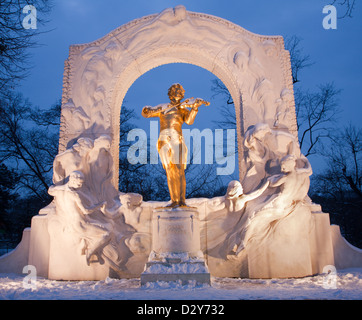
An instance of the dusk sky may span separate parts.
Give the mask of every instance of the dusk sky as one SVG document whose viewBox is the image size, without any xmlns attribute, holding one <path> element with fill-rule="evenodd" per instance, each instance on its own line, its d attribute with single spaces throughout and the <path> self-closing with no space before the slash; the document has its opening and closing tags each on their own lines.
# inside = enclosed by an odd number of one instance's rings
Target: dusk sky
<svg viewBox="0 0 362 320">
<path fill-rule="evenodd" d="M 361 118 L 361 86 L 362 63 L 361 55 L 362 49 L 362 9 L 360 1 L 357 1 L 351 18 L 338 19 L 336 30 L 322 28 L 322 21 L 325 16 L 322 12 L 324 6 L 330 4 L 333 0 L 275 0 L 271 1 L 259 0 L 250 1 L 240 0 L 233 1 L 227 0 L 187 0 L 183 1 L 149 0 L 122 1 L 118 0 L 54 0 L 54 6 L 48 18 L 49 22 L 44 26 L 40 26 L 37 31 L 52 30 L 39 36 L 37 41 L 42 45 L 31 50 L 32 56 L 30 63 L 34 66 L 29 75 L 17 89 L 35 105 L 45 108 L 53 104 L 61 97 L 64 62 L 67 58 L 70 45 L 88 43 L 104 36 L 116 28 L 133 20 L 151 14 L 158 13 L 167 8 L 182 4 L 190 11 L 214 15 L 230 21 L 254 33 L 265 35 L 297 36 L 302 39 L 303 52 L 309 55 L 313 65 L 300 73 L 301 83 L 296 85 L 316 91 L 318 85 L 334 82 L 337 89 L 341 89 L 340 106 L 343 111 L 340 115 L 339 122 L 341 126 L 349 121 L 359 127 Z M 198 96 L 211 101 L 211 80 L 216 78 L 211 73 L 195 66 L 181 64 L 176 66 L 165 65 L 148 72 L 136 81 L 125 97 L 125 105 L 140 109 L 145 105 L 153 105 L 167 101 L 167 89 L 172 83 L 179 82 L 183 84 L 186 90 L 186 96 Z M 343 7 L 336 5 L 338 16 L 343 15 L 345 10 Z M 199 122 L 199 127 L 209 125 Z M 213 102 L 216 107 L 222 102 Z"/>
</svg>

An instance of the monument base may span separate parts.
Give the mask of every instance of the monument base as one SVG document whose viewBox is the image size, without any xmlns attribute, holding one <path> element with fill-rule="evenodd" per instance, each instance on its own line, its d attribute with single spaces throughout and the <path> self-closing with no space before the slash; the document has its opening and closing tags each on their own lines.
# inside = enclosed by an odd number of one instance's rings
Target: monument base
<svg viewBox="0 0 362 320">
<path fill-rule="evenodd" d="M 156 256 L 156 255 L 153 251 L 150 255 L 150 260 L 146 263 L 145 270 L 141 275 L 141 285 L 145 285 L 149 282 L 155 282 L 159 281 L 170 282 L 181 282 L 182 285 L 186 285 L 192 283 L 199 285 L 200 284 L 206 284 L 210 285 L 210 274 L 204 260 L 203 256 L 201 252 L 199 257 L 189 257 L 187 253 L 173 253 L 163 254 L 161 258 Z"/>
<path fill-rule="evenodd" d="M 145 285 L 149 282 L 155 282 L 159 281 L 172 282 L 180 281 L 184 285 L 189 283 L 200 284 L 210 284 L 210 274 L 206 265 L 203 254 L 200 249 L 200 236 L 198 214 L 197 209 L 186 207 L 187 208 L 161 208 L 153 210 L 153 219 L 152 224 L 153 228 L 152 243 L 152 249 L 144 271 L 141 275 L 141 285 Z"/>
</svg>

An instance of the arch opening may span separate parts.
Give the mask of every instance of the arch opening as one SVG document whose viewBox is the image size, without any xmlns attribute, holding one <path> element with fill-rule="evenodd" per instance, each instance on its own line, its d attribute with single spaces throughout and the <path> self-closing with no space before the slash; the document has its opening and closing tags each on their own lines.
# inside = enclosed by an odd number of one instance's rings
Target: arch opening
<svg viewBox="0 0 362 320">
<path fill-rule="evenodd" d="M 236 124 L 222 127 L 218 126 L 223 116 L 223 109 L 228 107 L 225 96 L 215 95 L 213 89 L 214 81 L 219 80 L 215 75 L 204 69 L 190 64 L 179 63 L 175 64 L 166 64 L 150 70 L 137 79 L 127 91 L 121 111 L 120 131 L 121 135 L 120 145 L 119 188 L 121 192 L 141 193 L 146 200 L 163 201 L 169 200 L 161 197 L 168 194 L 165 174 L 158 156 L 156 145 L 159 133 L 159 118 L 152 118 L 146 119 L 141 116 L 142 107 L 148 105 L 154 106 L 168 101 L 167 91 L 170 85 L 177 82 L 182 84 L 185 90 L 185 98 L 198 97 L 211 102 L 210 106 L 201 106 L 198 113 L 194 124 L 190 126 L 185 124 L 183 128 L 185 141 L 188 146 L 189 159 L 186 171 L 187 191 L 187 197 L 210 197 L 224 195 L 226 191 L 226 187 L 230 180 L 238 180 L 239 173 L 238 168 L 236 135 Z M 230 105 L 230 112 L 235 115 L 234 106 Z M 133 181 L 136 174 L 143 180 Z M 126 132 L 122 129 L 122 125 L 131 130 Z M 203 177 L 204 182 L 199 181 L 196 177 Z M 156 189 L 167 190 L 164 194 Z M 145 143 L 141 143 L 140 139 L 147 139 Z M 138 119 L 133 118 L 124 123 L 131 116 Z"/>
<path fill-rule="evenodd" d="M 244 131 L 243 124 L 241 93 L 238 88 L 236 80 L 231 72 L 226 68 L 221 68 L 222 63 L 216 61 L 217 57 L 210 56 L 205 54 L 201 57 L 196 58 L 191 55 L 192 51 L 190 48 L 180 48 L 182 49 L 173 48 L 172 52 L 168 52 L 166 56 L 161 49 L 146 55 L 151 58 L 144 57 L 141 64 L 142 59 L 139 59 L 122 70 L 114 85 L 113 94 L 111 105 L 112 114 L 111 118 L 112 138 L 112 155 L 115 160 L 119 159 L 119 132 L 120 128 L 119 117 L 121 113 L 121 107 L 128 91 L 135 82 L 145 74 L 159 67 L 175 64 L 183 64 L 195 66 L 208 71 L 222 82 L 228 90 L 234 102 L 236 121 L 237 150 L 238 154 L 238 166 L 239 176 L 242 177 L 245 171 L 242 165 L 243 153 L 243 135 Z M 118 187 L 118 175 L 114 175 L 114 185 Z M 114 172 L 118 172 L 118 163 L 114 167 Z M 168 87 L 163 89 L 167 92 Z M 158 103 L 168 102 L 165 100 Z"/>
</svg>

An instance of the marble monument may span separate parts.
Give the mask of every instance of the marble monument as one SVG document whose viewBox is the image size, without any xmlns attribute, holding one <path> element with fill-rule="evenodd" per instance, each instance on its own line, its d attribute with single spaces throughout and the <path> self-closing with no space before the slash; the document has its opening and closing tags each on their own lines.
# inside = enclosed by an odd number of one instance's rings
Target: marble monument
<svg viewBox="0 0 362 320">
<path fill-rule="evenodd" d="M 32 218 L 31 227 L 24 230 L 23 239 L 15 250 L 0 258 L 0 271 L 21 273 L 25 265 L 35 265 L 38 276 L 59 280 L 101 280 L 107 277 L 132 278 L 143 276 L 145 282 L 156 279 L 165 267 L 170 272 L 162 279 L 187 281 L 189 274 L 197 274 L 200 281 L 208 282 L 208 275 L 220 277 L 273 278 L 302 277 L 322 273 L 325 266 L 333 265 L 337 268 L 362 267 L 362 251 L 352 246 L 342 237 L 338 226 L 330 226 L 329 215 L 307 197 L 312 169 L 308 160 L 301 152 L 298 142 L 290 57 L 281 36 L 265 36 L 252 33 L 224 19 L 210 15 L 187 11 L 182 5 L 129 22 L 90 44 L 71 45 L 64 69 L 59 149 L 53 165 L 53 185 L 48 191 L 54 198 L 53 202 Z M 171 203 L 146 202 L 140 194 L 124 193 L 118 190 L 119 124 L 122 101 L 133 82 L 152 68 L 169 63 L 190 63 L 210 71 L 225 84 L 234 101 L 237 127 L 239 181 L 230 181 L 226 194 L 222 197 L 185 199 L 183 170 L 185 151 L 179 129 L 181 122 L 192 122 L 199 106 L 207 103 L 201 99 L 190 99 L 182 106 L 183 92 L 180 85 L 172 87 L 170 104 L 144 108 L 144 116 L 157 115 L 167 131 L 160 135 L 159 146 L 160 156 L 167 174 Z"/>
</svg>

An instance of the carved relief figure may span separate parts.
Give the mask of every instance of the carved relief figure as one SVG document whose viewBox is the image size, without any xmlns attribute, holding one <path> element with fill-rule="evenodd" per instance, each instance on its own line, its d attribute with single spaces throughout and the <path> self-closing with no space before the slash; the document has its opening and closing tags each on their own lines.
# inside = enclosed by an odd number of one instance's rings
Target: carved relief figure
<svg viewBox="0 0 362 320">
<path fill-rule="evenodd" d="M 88 138 L 79 138 L 75 144 L 70 148 L 61 153 L 56 156 L 53 162 L 53 183 L 57 185 L 59 184 L 63 184 L 66 182 L 66 178 L 70 175 L 71 172 L 78 170 L 84 171 L 88 165 L 87 160 L 87 156 L 89 152 L 93 147 L 93 141 Z"/>
<path fill-rule="evenodd" d="M 247 149 L 246 156 L 247 174 L 242 182 L 244 187 L 248 192 L 255 189 L 263 179 L 278 172 L 280 165 L 279 160 L 283 157 L 290 154 L 300 158 L 300 151 L 296 141 L 296 137 L 288 132 L 281 130 L 275 130 L 270 128 L 268 124 L 262 123 L 258 123 L 249 127 L 245 134 L 244 141 L 244 145 Z"/>
<path fill-rule="evenodd" d="M 67 103 L 62 106 L 62 116 L 66 119 L 72 119 L 72 121 L 68 123 L 68 130 L 73 133 L 81 133 L 85 131 L 89 127 L 91 119 L 90 119 L 89 115 L 87 115 L 82 107 L 76 107 L 73 102 L 70 98 Z"/>
<path fill-rule="evenodd" d="M 242 185 L 239 181 L 233 180 L 228 185 L 227 191 L 224 197 L 219 197 L 208 200 L 209 210 L 206 220 L 207 226 L 207 230 L 202 230 L 202 236 L 207 237 L 208 245 L 209 245 L 208 252 L 209 255 L 221 256 L 225 259 L 228 258 L 235 257 L 237 251 L 242 240 L 242 232 L 248 223 L 248 216 L 246 213 L 246 207 L 250 205 L 253 206 L 253 201 L 256 201 L 265 191 L 268 188 L 269 182 L 267 181 L 259 188 L 250 193 L 246 194 L 244 193 Z"/>
<path fill-rule="evenodd" d="M 281 159 L 281 173 L 272 176 L 267 179 L 270 183 L 270 187 L 280 187 L 281 191 L 273 202 L 273 206 L 281 209 L 290 207 L 294 203 L 304 200 L 307 196 L 309 188 L 310 182 L 309 177 L 312 173 L 312 169 L 310 164 L 306 157 L 299 159 L 305 163 L 304 167 L 300 168 L 297 167 L 297 158 L 293 155 L 287 155 Z"/>
<path fill-rule="evenodd" d="M 86 260 L 89 265 L 92 255 L 97 256 L 99 262 L 103 265 L 104 261 L 102 255 L 102 250 L 107 245 L 110 240 L 110 232 L 105 226 L 100 224 L 89 216 L 100 209 L 105 205 L 104 201 L 95 205 L 89 205 L 90 201 L 89 197 L 81 190 L 84 182 L 84 176 L 82 172 L 78 171 L 74 171 L 69 175 L 69 180 L 65 185 L 53 186 L 49 188 L 48 193 L 55 198 L 54 199 L 56 206 L 56 215 L 66 227 L 81 237 L 84 242 L 84 246 L 82 249 L 82 254 L 86 254 Z"/>
<path fill-rule="evenodd" d="M 248 194 L 244 194 L 242 186 L 239 181 L 231 181 L 228 186 L 227 192 L 225 198 L 226 206 L 231 214 L 237 215 L 237 220 L 232 229 L 231 229 L 225 242 L 225 253 L 230 259 L 230 256 L 238 254 L 242 249 L 241 243 L 244 233 L 244 229 L 248 226 L 250 217 L 249 218 L 248 211 L 250 207 L 254 207 L 257 202 L 257 200 L 265 191 L 269 185 L 269 181 L 264 182 L 261 187 Z M 248 202 L 249 208 L 246 208 Z"/>
<path fill-rule="evenodd" d="M 56 212 L 50 215 L 49 232 L 52 235 L 52 228 L 57 228 L 59 231 L 59 223 L 62 230 L 67 230 L 74 237 L 80 239 L 81 249 L 80 254 L 85 255 L 87 264 L 89 265 L 94 262 L 98 262 L 102 264 L 106 263 L 114 270 L 119 273 L 123 271 L 125 263 L 132 254 L 126 243 L 135 231 L 132 227 L 125 222 L 124 209 L 120 202 L 116 202 L 112 208 L 108 209 L 106 200 L 94 204 L 94 198 L 84 187 L 84 176 L 82 172 L 78 171 L 74 171 L 69 175 L 69 180 L 65 185 L 53 186 L 49 187 L 49 194 L 53 196 L 56 207 Z M 61 238 L 53 238 L 53 241 L 61 241 Z"/>
<path fill-rule="evenodd" d="M 91 189 L 94 196 L 100 200 L 102 199 L 111 202 L 112 200 L 117 194 L 111 182 L 113 170 L 113 159 L 110 153 L 111 142 L 111 138 L 107 135 L 102 135 L 94 140 L 94 147 L 90 151 L 88 157 L 88 161 L 90 169 L 89 174 L 89 184 Z"/>
<path fill-rule="evenodd" d="M 234 212 L 240 215 L 240 219 L 235 223 L 233 229 L 228 231 L 228 235 L 225 240 L 224 250 L 230 254 L 238 255 L 244 249 L 247 242 L 252 238 L 262 239 L 275 221 L 281 220 L 289 214 L 293 213 L 297 205 L 301 205 L 307 197 L 309 186 L 309 177 L 312 173 L 310 164 L 297 147 L 294 136 L 284 131 L 270 129 L 269 125 L 262 123 L 258 123 L 247 130 L 244 140 L 244 144 L 247 148 L 247 158 L 248 170 L 245 180 L 248 185 L 249 192 L 244 194 L 243 187 L 239 181 L 230 182 L 225 198 L 226 207 L 230 213 Z"/>
<path fill-rule="evenodd" d="M 243 241 L 243 246 L 253 239 L 261 239 L 266 242 L 269 236 L 273 234 L 278 224 L 291 214 L 300 214 L 304 216 L 303 221 L 309 221 L 310 214 L 309 201 L 307 195 L 310 183 L 309 176 L 313 173 L 309 162 L 304 156 L 298 159 L 293 155 L 287 155 L 280 160 L 280 173 L 270 176 L 268 180 L 270 184 L 269 187 L 272 193 L 270 199 L 262 204 L 262 207 L 254 212 L 249 225 L 245 233 L 245 237 Z M 300 167 L 296 164 L 299 162 L 305 164 Z M 301 226 L 301 228 L 308 228 L 308 224 Z"/>
<path fill-rule="evenodd" d="M 228 186 L 226 196 L 225 198 L 226 206 L 230 212 L 237 212 L 242 210 L 245 206 L 246 202 L 253 200 L 257 198 L 265 191 L 269 184 L 269 180 L 265 182 L 262 187 L 253 192 L 248 194 L 244 194 L 242 186 L 240 182 L 235 180 L 230 182 Z"/>
</svg>

